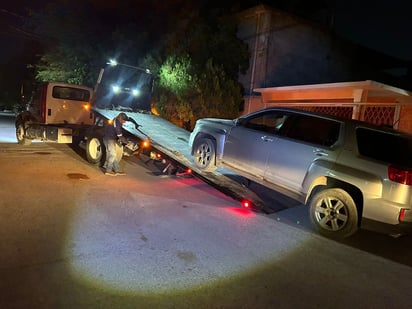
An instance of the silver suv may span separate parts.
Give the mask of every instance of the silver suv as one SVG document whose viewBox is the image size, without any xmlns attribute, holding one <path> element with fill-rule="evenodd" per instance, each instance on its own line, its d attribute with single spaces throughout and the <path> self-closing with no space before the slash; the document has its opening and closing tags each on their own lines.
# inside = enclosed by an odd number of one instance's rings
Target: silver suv
<svg viewBox="0 0 412 309">
<path fill-rule="evenodd" d="M 309 205 L 311 222 L 320 233 L 331 238 L 341 238 L 349 236 L 356 232 L 359 227 L 377 229 L 389 233 L 401 233 L 412 226 L 412 136 L 392 129 L 375 126 L 362 122 L 287 108 L 271 108 L 258 111 L 233 120 L 210 118 L 199 119 L 190 137 L 190 145 L 195 164 L 201 171 L 212 172 L 218 167 L 222 167 Z"/>
</svg>

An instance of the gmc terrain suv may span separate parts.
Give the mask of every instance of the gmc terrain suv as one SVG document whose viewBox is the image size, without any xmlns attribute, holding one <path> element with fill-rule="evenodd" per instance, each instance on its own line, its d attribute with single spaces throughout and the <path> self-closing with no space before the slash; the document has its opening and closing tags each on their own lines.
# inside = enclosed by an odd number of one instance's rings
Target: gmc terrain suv
<svg viewBox="0 0 412 309">
<path fill-rule="evenodd" d="M 374 126 L 363 122 L 292 109 L 282 108 L 271 108 L 258 111 L 233 120 L 211 118 L 199 119 L 190 137 L 190 145 L 195 164 L 201 171 L 212 172 L 218 167 L 223 167 L 249 179 L 294 198 L 310 207 L 310 218 L 313 225 L 321 234 L 333 238 L 342 238 L 353 234 L 360 227 L 385 228 L 382 232 L 399 233 L 412 226 L 412 136 L 389 128 Z"/>
</svg>

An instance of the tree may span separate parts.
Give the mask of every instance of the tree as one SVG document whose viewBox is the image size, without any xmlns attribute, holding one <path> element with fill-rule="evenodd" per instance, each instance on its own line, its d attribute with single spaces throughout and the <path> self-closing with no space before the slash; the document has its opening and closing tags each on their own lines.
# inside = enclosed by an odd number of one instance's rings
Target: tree
<svg viewBox="0 0 412 309">
<path fill-rule="evenodd" d="M 201 70 L 194 64 L 188 55 L 184 55 L 180 57 L 172 55 L 167 58 L 160 68 L 156 85 L 156 108 L 160 115 L 191 130 L 197 119 L 204 117 L 219 117 L 232 118 L 237 116 L 239 112 L 239 107 L 242 100 L 241 89 L 239 83 L 235 80 L 231 79 L 225 71 L 222 65 L 215 64 L 212 59 L 209 59 Z"/>
<path fill-rule="evenodd" d="M 37 11 L 32 11 L 26 28 L 41 38 L 46 51 L 40 56 L 37 62 L 28 66 L 34 68 L 36 79 L 40 81 L 57 81 L 94 86 L 100 69 L 108 59 L 116 57 L 121 58 L 122 62 L 135 64 L 143 54 L 141 47 L 147 39 L 146 33 L 140 33 L 140 28 L 134 22 L 127 22 L 116 24 L 107 22 L 105 15 L 96 13 L 95 9 L 91 7 L 89 2 L 64 2 L 49 4 L 44 9 Z"/>
<path fill-rule="evenodd" d="M 167 37 L 168 43 L 164 49 L 165 61 L 160 64 L 160 68 L 157 75 L 158 79 L 155 95 L 157 109 L 161 115 L 172 121 L 184 125 L 187 129 L 191 129 L 198 118 L 207 117 L 218 117 L 233 118 L 238 116 L 242 100 L 242 91 L 238 78 L 239 71 L 244 73 L 248 66 L 249 53 L 246 44 L 236 37 L 236 27 L 232 19 L 225 18 L 213 14 L 204 18 L 192 12 L 182 19 L 173 32 L 169 33 Z"/>
<path fill-rule="evenodd" d="M 167 4 L 170 9 L 176 10 L 176 14 L 165 14 L 163 2 L 157 1 L 150 4 L 152 10 L 162 16 L 161 22 L 155 22 L 150 14 L 135 16 L 139 11 L 137 7 L 133 7 L 125 14 L 116 13 L 110 23 L 99 14 L 91 15 L 90 2 L 67 2 L 47 6 L 43 10 L 32 13 L 29 26 L 31 30 L 44 40 L 46 50 L 34 66 L 37 80 L 48 81 L 59 81 L 93 86 L 102 63 L 113 57 L 118 57 L 121 62 L 150 68 L 156 78 L 153 98 L 157 109 L 162 116 L 190 129 L 198 118 L 210 116 L 233 118 L 238 115 L 242 94 L 240 85 L 237 81 L 239 72 L 244 73 L 248 67 L 248 48 L 236 35 L 236 22 L 217 11 L 203 12 L 200 7 L 195 8 L 192 1 L 182 0 Z"/>
</svg>

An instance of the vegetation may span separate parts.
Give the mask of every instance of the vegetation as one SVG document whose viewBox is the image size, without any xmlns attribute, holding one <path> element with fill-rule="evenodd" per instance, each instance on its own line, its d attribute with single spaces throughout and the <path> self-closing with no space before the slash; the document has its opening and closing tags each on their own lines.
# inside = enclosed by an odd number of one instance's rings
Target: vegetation
<svg viewBox="0 0 412 309">
<path fill-rule="evenodd" d="M 242 86 L 237 82 L 239 72 L 244 73 L 248 67 L 249 56 L 247 46 L 236 37 L 236 24 L 227 11 L 205 11 L 200 7 L 194 7 L 190 1 L 177 1 L 172 4 L 168 4 L 175 14 L 164 14 L 164 9 L 153 4 L 152 11 L 163 17 L 157 25 L 151 17 L 142 15 L 140 20 L 129 13 L 114 15 L 110 15 L 110 22 L 103 18 L 109 12 L 98 12 L 91 16 L 92 9 L 89 4 L 69 3 L 48 5 L 42 11 L 32 12 L 27 28 L 41 38 L 45 49 L 36 62 L 28 66 L 34 69 L 36 79 L 40 81 L 57 81 L 94 86 L 100 67 L 110 58 L 114 56 L 123 63 L 148 67 L 155 74 L 155 85 L 152 104 L 161 116 L 189 129 L 193 126 L 196 119 L 204 117 L 223 117 L 232 118 L 237 116 L 242 102 Z"/>
</svg>

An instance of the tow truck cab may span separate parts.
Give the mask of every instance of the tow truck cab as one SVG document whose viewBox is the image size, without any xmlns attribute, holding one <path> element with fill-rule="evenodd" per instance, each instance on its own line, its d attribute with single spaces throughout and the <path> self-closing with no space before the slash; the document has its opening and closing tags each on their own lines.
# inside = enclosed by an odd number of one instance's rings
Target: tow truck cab
<svg viewBox="0 0 412 309">
<path fill-rule="evenodd" d="M 72 143 L 72 137 L 80 134 L 79 131 L 83 130 L 87 127 L 93 125 L 95 120 L 94 114 L 91 110 L 90 101 L 93 95 L 93 89 L 88 87 L 56 82 L 37 83 L 32 92 L 31 97 L 26 106 L 26 110 L 20 113 L 16 117 L 16 136 L 19 144 L 30 144 L 32 140 L 40 140 L 45 142 Z"/>
<path fill-rule="evenodd" d="M 92 125 L 94 122 L 94 115 L 91 110 L 90 101 L 93 94 L 93 90 L 87 87 L 62 83 L 48 82 L 39 84 L 33 94 L 32 98 L 27 105 L 27 109 L 33 121 L 44 124 L 65 124 L 88 125 Z"/>
</svg>

